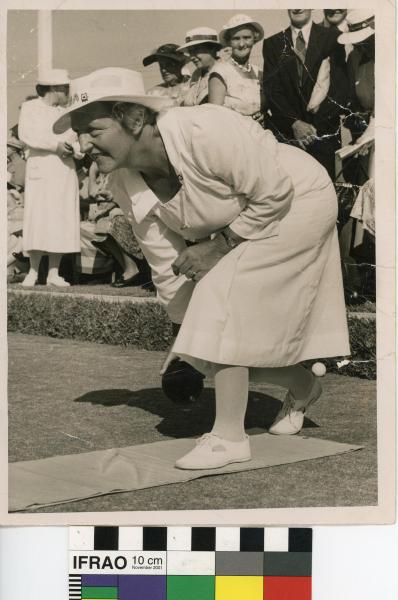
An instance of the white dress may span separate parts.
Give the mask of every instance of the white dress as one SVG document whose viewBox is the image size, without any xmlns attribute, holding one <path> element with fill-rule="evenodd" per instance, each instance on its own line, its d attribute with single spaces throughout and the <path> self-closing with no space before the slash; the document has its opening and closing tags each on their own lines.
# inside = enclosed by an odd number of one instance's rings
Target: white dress
<svg viewBox="0 0 398 600">
<path fill-rule="evenodd" d="M 222 80 L 226 88 L 226 92 L 224 102 L 224 106 L 237 111 L 244 115 L 252 115 L 260 111 L 261 105 L 261 83 L 262 75 L 258 67 L 252 65 L 251 71 L 246 74 L 241 70 L 234 66 L 229 60 L 224 61 L 218 60 L 211 70 L 209 75 L 210 79 L 216 75 Z"/>
<path fill-rule="evenodd" d="M 172 320 L 183 323 L 172 350 L 207 375 L 212 372 L 212 363 L 258 367 L 279 367 L 295 364 L 307 359 L 346 355 L 350 353 L 336 228 L 337 202 L 333 185 L 324 168 L 304 151 L 277 142 L 271 133 L 262 129 L 257 123 L 223 107 L 209 104 L 201 107 L 171 109 L 158 119 L 158 126 L 170 161 L 182 181 L 182 188 L 171 201 L 161 204 L 137 174 L 123 170 L 117 174 L 118 183 L 125 191 L 125 206 L 136 236 L 153 270 L 155 284 Z M 201 239 L 227 225 L 246 240 L 223 257 L 200 282 L 194 285 L 183 277 L 173 277 L 170 265 L 184 247 L 184 239 Z"/>
<path fill-rule="evenodd" d="M 18 132 L 20 138 L 29 148 L 29 155 L 26 168 L 24 221 L 23 228 L 23 251 L 37 250 L 54 253 L 80 252 L 80 228 L 79 187 L 73 157 L 62 159 L 56 153 L 57 144 L 63 140 L 73 144 L 78 139 L 71 129 L 60 136 L 52 132 L 53 122 L 62 115 L 63 108 L 49 106 L 40 98 L 22 103 Z"/>
</svg>

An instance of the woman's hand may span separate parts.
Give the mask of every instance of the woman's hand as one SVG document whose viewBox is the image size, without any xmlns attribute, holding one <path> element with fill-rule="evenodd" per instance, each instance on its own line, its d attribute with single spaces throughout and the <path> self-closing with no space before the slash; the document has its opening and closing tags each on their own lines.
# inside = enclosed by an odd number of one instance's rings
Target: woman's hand
<svg viewBox="0 0 398 600">
<path fill-rule="evenodd" d="M 96 194 L 95 199 L 97 203 L 114 201 L 113 200 L 113 194 L 110 190 L 104 189 L 102 190 Z"/>
<path fill-rule="evenodd" d="M 201 280 L 219 261 L 230 249 L 221 235 L 217 235 L 214 239 L 204 241 L 184 249 L 171 266 L 175 275 L 184 274 L 188 279 L 192 279 L 196 282 Z"/>
<path fill-rule="evenodd" d="M 73 154 L 73 149 L 69 143 L 65 142 L 59 142 L 56 150 L 56 154 L 61 158 L 65 158 Z"/>
</svg>

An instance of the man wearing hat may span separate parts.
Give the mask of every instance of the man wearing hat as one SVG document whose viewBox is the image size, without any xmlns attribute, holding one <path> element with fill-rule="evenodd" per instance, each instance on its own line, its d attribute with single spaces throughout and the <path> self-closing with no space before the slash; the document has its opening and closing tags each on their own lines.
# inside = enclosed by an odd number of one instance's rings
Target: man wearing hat
<svg viewBox="0 0 398 600">
<path fill-rule="evenodd" d="M 156 62 L 158 63 L 163 82 L 148 90 L 147 94 L 170 98 L 170 106 L 177 106 L 181 105 L 183 98 L 189 87 L 189 76 L 183 74 L 183 68 L 187 61 L 186 56 L 178 50 L 177 44 L 167 43 L 153 50 L 153 52 L 142 60 L 145 67 Z"/>
<path fill-rule="evenodd" d="M 293 9 L 288 11 L 290 27 L 266 39 L 263 45 L 264 67 L 264 92 L 271 114 L 266 116 L 269 126 L 281 141 L 295 144 L 309 152 L 327 169 L 330 176 L 334 179 L 334 153 L 340 146 L 340 114 L 344 112 L 347 101 L 347 83 L 344 50 L 338 47 L 337 41 L 338 33 L 333 29 L 328 29 L 312 22 L 312 11 L 304 9 Z M 313 102 L 314 96 L 318 96 L 318 101 Z"/>
</svg>

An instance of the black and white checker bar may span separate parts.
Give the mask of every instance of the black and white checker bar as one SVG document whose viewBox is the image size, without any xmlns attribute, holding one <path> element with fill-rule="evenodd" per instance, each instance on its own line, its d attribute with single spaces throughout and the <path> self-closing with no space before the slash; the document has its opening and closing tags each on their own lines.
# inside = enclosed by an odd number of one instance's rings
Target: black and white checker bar
<svg viewBox="0 0 398 600">
<path fill-rule="evenodd" d="M 257 527 L 191 527 L 187 526 L 149 527 L 83 526 L 69 528 L 69 547 L 70 551 L 167 551 L 175 550 L 180 551 L 224 551 L 257 552 L 312 552 L 312 529 L 302 528 L 272 527 L 263 528 Z"/>
</svg>

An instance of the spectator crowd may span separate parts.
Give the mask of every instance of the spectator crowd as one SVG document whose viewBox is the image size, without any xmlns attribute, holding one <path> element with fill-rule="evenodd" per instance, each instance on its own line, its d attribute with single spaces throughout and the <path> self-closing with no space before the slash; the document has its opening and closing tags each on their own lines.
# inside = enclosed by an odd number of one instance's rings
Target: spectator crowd
<svg viewBox="0 0 398 600">
<path fill-rule="evenodd" d="M 347 301 L 376 296 L 374 268 L 361 269 L 357 264 L 375 265 L 374 188 L 374 110 L 375 18 L 370 10 L 325 9 L 322 23 L 313 22 L 311 9 L 288 9 L 290 25 L 284 30 L 265 39 L 263 25 L 242 14 L 234 15 L 219 32 L 208 26 L 201 26 L 188 31 L 182 44 L 167 41 L 143 58 L 143 68 L 157 62 L 162 82 L 146 91 L 149 95 L 168 99 L 168 107 L 218 104 L 238 112 L 272 132 L 278 141 L 299 147 L 321 163 L 335 183 L 339 204 L 338 226 Z M 39 73 L 35 96 L 31 96 L 22 104 L 19 122 L 10 132 L 7 142 L 8 280 L 29 287 L 39 283 L 60 287 L 87 282 L 105 282 L 115 287 L 142 286 L 152 289 L 150 270 L 133 233 L 128 217 L 119 206 L 117 189 L 112 188 L 91 157 L 81 154 L 76 134 L 70 130 L 61 136 L 52 132 L 52 126 L 74 95 L 74 82 L 63 69 L 54 69 Z M 263 65 L 251 63 L 252 48 L 262 41 Z"/>
</svg>

